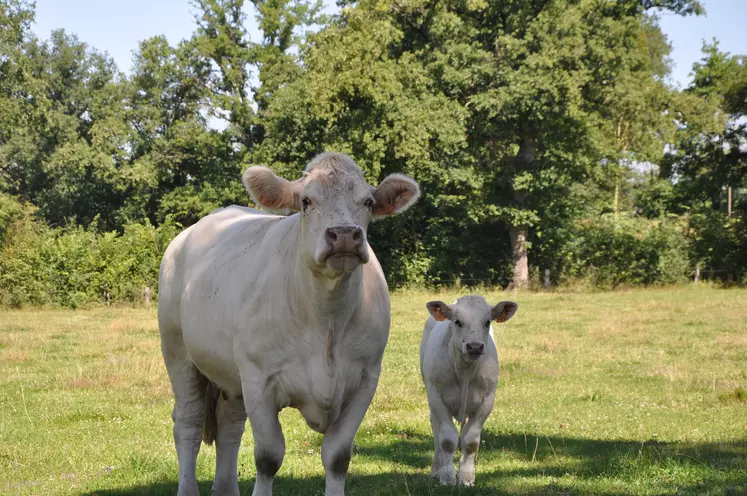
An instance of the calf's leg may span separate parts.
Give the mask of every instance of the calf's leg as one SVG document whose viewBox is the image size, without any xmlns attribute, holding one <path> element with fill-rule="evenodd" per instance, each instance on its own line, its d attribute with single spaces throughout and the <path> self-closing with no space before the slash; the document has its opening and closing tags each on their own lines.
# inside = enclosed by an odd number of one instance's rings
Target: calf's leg
<svg viewBox="0 0 747 496">
<path fill-rule="evenodd" d="M 437 472 L 436 476 L 441 484 L 446 485 L 454 485 L 456 482 L 456 472 L 454 467 L 453 456 L 457 446 L 459 438 L 458 432 L 453 423 L 452 417 L 440 396 L 434 392 L 427 392 L 428 401 L 432 418 L 431 423 L 434 436 L 434 440 L 437 439 L 435 447 L 433 469 L 437 468 Z M 438 468 L 435 466 L 438 462 Z"/>
<path fill-rule="evenodd" d="M 438 478 L 443 465 L 442 453 L 440 447 L 439 436 L 438 436 L 440 428 L 438 423 L 433 414 L 431 412 L 430 417 L 430 423 L 434 439 L 434 456 L 432 464 L 431 477 L 434 478 Z"/>
<path fill-rule="evenodd" d="M 479 448 L 481 431 L 485 421 L 492 410 L 494 402 L 494 394 L 487 397 L 475 413 L 469 417 L 462 429 L 461 441 L 462 451 L 459 468 L 459 482 L 466 486 L 473 486 L 475 481 L 475 458 Z"/>
</svg>

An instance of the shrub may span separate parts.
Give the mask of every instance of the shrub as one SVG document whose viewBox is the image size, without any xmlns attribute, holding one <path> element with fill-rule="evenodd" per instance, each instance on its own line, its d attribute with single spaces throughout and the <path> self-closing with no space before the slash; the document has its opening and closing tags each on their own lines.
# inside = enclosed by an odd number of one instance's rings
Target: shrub
<svg viewBox="0 0 747 496">
<path fill-rule="evenodd" d="M 159 265 L 163 252 L 172 238 L 178 233 L 174 223 L 167 223 L 156 228 L 149 223 L 126 225 L 123 233 L 111 232 L 100 233 L 80 227 L 66 228 L 50 228 L 33 218 L 33 211 L 21 208 L 21 213 L 16 213 L 11 221 L 0 227 L 5 234 L 0 245 L 0 305 L 15 307 L 30 305 L 72 307 L 103 302 L 107 292 L 113 302 L 141 302 L 145 286 L 152 288 L 152 296 L 156 296 Z"/>
<path fill-rule="evenodd" d="M 560 255 L 564 262 L 560 276 L 561 281 L 582 279 L 590 281 L 593 286 L 604 288 L 613 288 L 623 284 L 638 285 L 673 284 L 684 282 L 692 274 L 691 244 L 682 225 L 668 219 L 652 220 L 623 216 L 616 218 L 609 214 L 596 219 L 587 219 L 576 223 L 568 232 L 569 238 L 563 249 L 564 253 Z"/>
</svg>

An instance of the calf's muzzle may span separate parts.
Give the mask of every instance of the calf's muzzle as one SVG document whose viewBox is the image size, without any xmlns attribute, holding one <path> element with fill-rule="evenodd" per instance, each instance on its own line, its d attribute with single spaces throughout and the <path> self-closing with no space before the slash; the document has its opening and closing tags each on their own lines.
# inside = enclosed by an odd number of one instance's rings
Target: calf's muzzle
<svg viewBox="0 0 747 496">
<path fill-rule="evenodd" d="M 466 344 L 466 350 L 469 355 L 475 357 L 481 356 L 484 352 L 484 344 L 476 342 L 471 342 Z"/>
</svg>

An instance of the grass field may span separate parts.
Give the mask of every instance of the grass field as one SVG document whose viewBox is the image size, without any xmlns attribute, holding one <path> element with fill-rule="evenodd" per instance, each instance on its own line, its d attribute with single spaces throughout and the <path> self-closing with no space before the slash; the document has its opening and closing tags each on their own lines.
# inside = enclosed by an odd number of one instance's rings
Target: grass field
<svg viewBox="0 0 747 496">
<path fill-rule="evenodd" d="M 747 290 L 684 288 L 591 294 L 521 294 L 511 297 L 521 305 L 515 318 L 497 328 L 496 338 L 501 362 L 501 378 L 495 407 L 483 433 L 475 488 L 442 488 L 429 479 L 432 444 L 425 394 L 418 371 L 418 343 L 426 314 L 424 303 L 435 296 L 450 302 L 458 293 L 399 292 L 393 295 L 392 329 L 378 391 L 357 436 L 346 489 L 349 495 L 628 494 L 747 495 Z M 89 495 L 176 494 L 177 465 L 171 431 L 171 392 L 162 362 L 154 310 L 116 308 L 79 311 L 0 311 L 0 495 L 84 494 Z M 319 456 L 321 436 L 308 429 L 296 411 L 284 410 L 281 416 L 288 448 L 274 488 L 277 495 L 324 494 L 323 470 Z M 239 459 L 242 492 L 251 494 L 254 475 L 251 434 L 247 430 Z M 198 472 L 204 494 L 209 494 L 214 466 L 214 447 L 202 446 Z M 492 303 L 510 296 L 495 292 L 486 295 Z"/>
</svg>

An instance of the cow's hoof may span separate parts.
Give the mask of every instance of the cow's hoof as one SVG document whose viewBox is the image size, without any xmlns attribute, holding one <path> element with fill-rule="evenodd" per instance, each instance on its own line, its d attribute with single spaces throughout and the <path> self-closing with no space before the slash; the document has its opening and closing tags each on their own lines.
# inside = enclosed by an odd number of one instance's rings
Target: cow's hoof
<svg viewBox="0 0 747 496">
<path fill-rule="evenodd" d="M 241 494 L 239 488 L 237 484 L 233 484 L 226 486 L 222 486 L 214 484 L 211 491 L 211 496 L 240 496 Z"/>
</svg>

